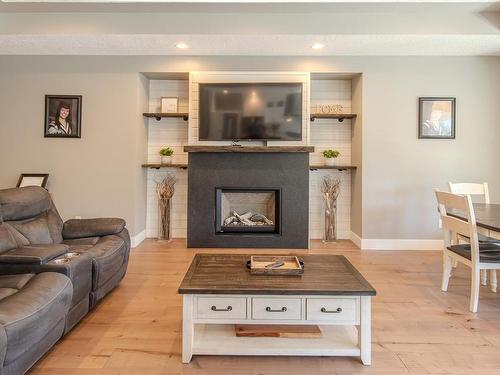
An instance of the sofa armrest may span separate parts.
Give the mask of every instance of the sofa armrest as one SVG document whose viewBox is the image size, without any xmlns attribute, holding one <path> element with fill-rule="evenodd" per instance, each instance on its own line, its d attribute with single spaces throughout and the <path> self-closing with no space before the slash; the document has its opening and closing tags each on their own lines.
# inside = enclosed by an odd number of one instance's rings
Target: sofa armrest
<svg viewBox="0 0 500 375">
<path fill-rule="evenodd" d="M 64 239 L 71 239 L 87 237 L 101 236 L 119 234 L 124 228 L 126 223 L 123 219 L 115 218 L 96 218 L 94 219 L 72 219 L 65 222 L 63 226 L 63 230 L 62 234 Z"/>
<path fill-rule="evenodd" d="M 0 255 L 0 264 L 34 264 L 41 265 L 68 252 L 69 246 L 62 244 L 51 244 L 49 245 L 32 245 L 14 249 L 5 252 Z"/>
<path fill-rule="evenodd" d="M 4 374 L 3 373 L 3 369 L 6 355 L 8 341 L 7 343 L 7 335 L 4 327 L 3 324 L 0 324 L 0 375 Z"/>
</svg>

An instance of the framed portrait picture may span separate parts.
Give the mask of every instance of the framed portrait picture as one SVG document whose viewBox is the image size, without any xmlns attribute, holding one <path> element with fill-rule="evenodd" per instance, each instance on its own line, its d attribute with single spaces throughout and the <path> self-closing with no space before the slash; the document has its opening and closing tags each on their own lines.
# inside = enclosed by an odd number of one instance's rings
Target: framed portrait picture
<svg viewBox="0 0 500 375">
<path fill-rule="evenodd" d="M 450 97 L 421 97 L 419 100 L 419 114 L 418 137 L 421 139 L 455 139 L 455 112 L 456 98 Z"/>
<path fill-rule="evenodd" d="M 161 112 L 164 113 L 177 113 L 178 111 L 178 98 L 176 97 L 162 97 L 161 100 Z"/>
<path fill-rule="evenodd" d="M 30 174 L 25 173 L 21 174 L 18 180 L 16 187 L 35 186 L 39 186 L 45 188 L 49 175 L 50 174 Z"/>
<path fill-rule="evenodd" d="M 82 96 L 76 95 L 45 95 L 45 112 L 44 135 L 46 137 L 69 138 L 81 138 L 81 122 L 82 100 Z"/>
</svg>

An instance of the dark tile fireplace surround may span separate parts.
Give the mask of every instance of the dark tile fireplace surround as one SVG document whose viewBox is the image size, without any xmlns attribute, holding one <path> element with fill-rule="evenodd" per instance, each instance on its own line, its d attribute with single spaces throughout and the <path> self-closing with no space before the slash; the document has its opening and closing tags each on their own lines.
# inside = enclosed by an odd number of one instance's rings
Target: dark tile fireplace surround
<svg viewBox="0 0 500 375">
<path fill-rule="evenodd" d="M 185 151 L 189 152 L 188 171 L 188 193 L 187 246 L 191 248 L 196 247 L 291 248 L 308 248 L 309 214 L 309 152 L 313 151 L 313 147 L 242 147 L 220 146 L 185 146 Z"/>
</svg>

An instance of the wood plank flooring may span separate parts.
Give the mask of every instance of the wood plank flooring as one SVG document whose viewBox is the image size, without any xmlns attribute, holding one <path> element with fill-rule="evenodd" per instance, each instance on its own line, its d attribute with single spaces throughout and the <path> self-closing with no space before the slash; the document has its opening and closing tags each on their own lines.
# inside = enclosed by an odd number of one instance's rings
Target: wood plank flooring
<svg viewBox="0 0 500 375">
<path fill-rule="evenodd" d="M 311 254 L 344 254 L 377 289 L 372 312 L 373 365 L 365 368 L 356 358 L 300 357 L 237 357 L 195 356 L 189 365 L 181 365 L 181 297 L 175 293 L 196 251 L 184 247 L 185 240 L 175 240 L 169 243 L 147 240 L 132 251 L 128 273 L 118 288 L 113 292 L 71 332 L 34 366 L 29 375 L 96 375 L 167 375 L 174 374 L 197 375 L 203 374 L 244 375 L 287 375 L 296 374 L 313 375 L 392 374 L 500 374 L 500 296 L 489 291 L 488 287 L 481 287 L 479 313 L 468 313 L 470 274 L 464 266 L 455 270 L 447 293 L 440 292 L 441 264 L 441 252 L 432 251 L 359 251 L 349 240 L 330 245 L 314 242 Z M 203 249 L 198 252 L 250 252 L 237 249 Z M 290 253 L 291 251 L 259 250 L 251 253 Z"/>
</svg>

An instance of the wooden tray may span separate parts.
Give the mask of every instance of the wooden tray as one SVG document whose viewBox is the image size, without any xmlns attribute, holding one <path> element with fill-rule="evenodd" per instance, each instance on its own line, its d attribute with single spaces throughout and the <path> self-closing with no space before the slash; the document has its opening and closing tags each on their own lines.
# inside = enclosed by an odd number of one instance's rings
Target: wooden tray
<svg viewBox="0 0 500 375">
<path fill-rule="evenodd" d="M 304 271 L 304 266 L 302 262 L 295 256 L 251 256 L 250 260 L 247 264 L 249 267 L 251 274 L 256 275 L 289 275 L 293 276 L 302 275 Z M 283 265 L 277 268 L 273 268 L 265 267 L 271 264 L 280 261 L 284 263 Z"/>
<path fill-rule="evenodd" d="M 235 332 L 237 337 L 267 337 L 290 338 L 320 338 L 322 335 L 320 328 L 316 325 L 235 325 Z"/>
</svg>

